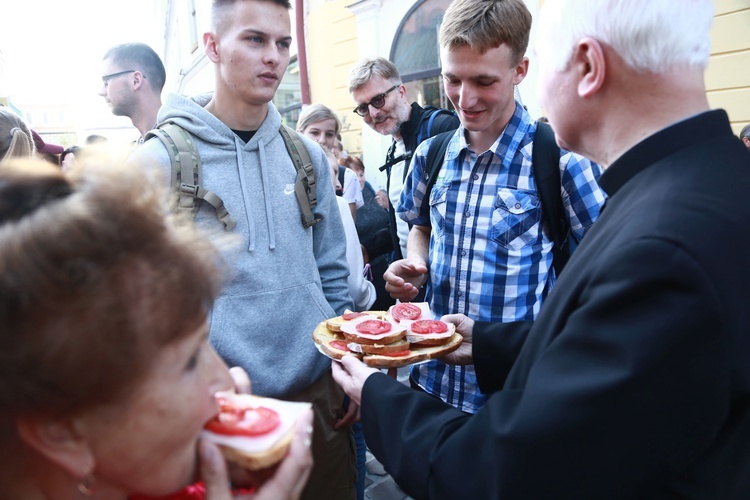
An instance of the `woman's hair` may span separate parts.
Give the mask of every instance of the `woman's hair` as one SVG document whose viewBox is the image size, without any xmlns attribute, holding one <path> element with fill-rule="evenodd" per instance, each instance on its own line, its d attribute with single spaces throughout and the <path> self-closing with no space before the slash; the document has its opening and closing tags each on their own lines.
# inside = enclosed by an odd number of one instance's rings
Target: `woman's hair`
<svg viewBox="0 0 750 500">
<path fill-rule="evenodd" d="M 360 170 L 363 172 L 365 171 L 365 167 L 363 162 L 358 156 L 350 155 L 342 159 L 343 165 L 344 166 L 356 172 L 356 171 Z"/>
<path fill-rule="evenodd" d="M 710 51 L 710 28 L 713 17 L 713 2 L 709 0 L 557 0 L 545 2 L 537 29 L 546 33 L 544 40 L 553 50 L 546 50 L 554 58 L 552 67 L 561 71 L 568 63 L 575 44 L 584 37 L 591 37 L 609 46 L 633 69 L 654 73 L 660 73 L 676 67 L 695 67 L 703 69 L 707 68 Z"/>
<path fill-rule="evenodd" d="M 35 148 L 31 132 L 27 124 L 17 115 L 13 111 L 6 107 L 0 107 L 0 165 L 13 158 L 33 157 Z"/>
<path fill-rule="evenodd" d="M 512 65 L 519 63 L 523 58 L 528 46 L 532 17 L 523 0 L 454 0 L 447 9 L 439 31 L 439 41 L 440 47 L 450 50 L 467 45 L 483 54 L 504 44 L 509 47 L 514 58 Z"/>
<path fill-rule="evenodd" d="M 341 128 L 341 122 L 334 111 L 322 104 L 313 104 L 304 108 L 300 114 L 297 124 L 297 130 L 303 133 L 310 125 L 329 119 L 333 119 L 335 123 L 334 133 L 338 135 Z"/>
<path fill-rule="evenodd" d="M 161 347 L 192 334 L 200 325 L 220 288 L 220 259 L 212 246 L 191 227 L 166 214 L 166 196 L 140 167 L 97 154 L 83 154 L 69 175 L 39 160 L 16 160 L 0 167 L 0 453 L 7 451 L 15 436 L 14 418 L 20 415 L 67 416 L 99 406 L 127 400 L 148 373 Z"/>
</svg>

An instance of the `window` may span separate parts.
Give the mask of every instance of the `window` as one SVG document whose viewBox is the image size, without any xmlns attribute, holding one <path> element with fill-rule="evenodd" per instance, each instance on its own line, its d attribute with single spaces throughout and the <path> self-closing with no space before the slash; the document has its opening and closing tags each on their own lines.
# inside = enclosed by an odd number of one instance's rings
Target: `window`
<svg viewBox="0 0 750 500">
<path fill-rule="evenodd" d="M 438 33 L 444 14 L 451 0 L 419 0 L 407 14 L 398 30 L 391 52 L 390 59 L 397 67 L 407 90 L 407 98 L 422 105 L 428 104 L 437 107 L 452 109 L 452 105 L 445 95 L 440 75 L 441 71 L 439 56 Z"/>
<path fill-rule="evenodd" d="M 282 117 L 282 122 L 287 125 L 295 128 L 302 106 L 301 90 L 300 85 L 299 64 L 296 56 L 294 56 L 291 61 L 284 75 L 273 100 L 274 104 L 278 109 Z"/>
</svg>

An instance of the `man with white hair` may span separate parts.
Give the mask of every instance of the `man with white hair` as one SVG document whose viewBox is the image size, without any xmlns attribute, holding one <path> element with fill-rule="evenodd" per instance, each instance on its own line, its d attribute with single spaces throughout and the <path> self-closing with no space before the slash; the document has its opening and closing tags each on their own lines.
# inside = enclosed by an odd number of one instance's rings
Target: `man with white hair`
<svg viewBox="0 0 750 500">
<path fill-rule="evenodd" d="M 746 147 L 750 150 L 750 124 L 746 124 L 743 128 L 740 133 L 739 137 L 743 142 Z"/>
<path fill-rule="evenodd" d="M 745 499 L 750 491 L 750 320 L 746 303 L 750 292 L 750 267 L 745 263 L 750 234 L 742 229 L 750 217 L 750 155 L 733 133 L 724 110 L 709 110 L 704 83 L 713 10 L 711 0 L 546 0 L 542 8 L 536 50 L 541 67 L 537 91 L 561 146 L 582 153 L 606 167 L 599 182 L 608 195 L 606 207 L 576 251 L 534 323 L 482 324 L 459 315 L 444 317 L 466 335 L 464 345 L 448 361 L 474 363 L 481 388 L 491 397 L 475 416 L 467 416 L 429 396 L 412 391 L 348 357 L 334 367 L 334 377 L 354 400 L 360 402 L 367 446 L 407 493 L 416 498 L 521 498 L 525 499 L 644 498 Z"/>
</svg>

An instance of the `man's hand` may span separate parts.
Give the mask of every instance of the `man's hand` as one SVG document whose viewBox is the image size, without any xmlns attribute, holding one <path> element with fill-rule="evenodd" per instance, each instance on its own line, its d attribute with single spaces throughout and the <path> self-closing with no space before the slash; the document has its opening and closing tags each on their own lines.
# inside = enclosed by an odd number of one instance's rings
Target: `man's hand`
<svg viewBox="0 0 750 500">
<path fill-rule="evenodd" d="M 340 360 L 332 362 L 332 374 L 334 379 L 337 383 L 351 399 L 351 402 L 361 406 L 361 395 L 363 386 L 367 378 L 371 375 L 380 371 L 369 367 L 353 356 L 347 355 Z"/>
<path fill-rule="evenodd" d="M 346 413 L 341 417 L 343 418 L 338 419 L 334 425 L 334 429 L 337 430 L 344 428 L 350 427 L 359 421 L 360 417 L 359 405 L 354 402 L 355 401 L 350 400 Z"/>
<path fill-rule="evenodd" d="M 441 320 L 447 323 L 453 323 L 456 327 L 456 331 L 463 336 L 463 342 L 455 351 L 440 358 L 443 362 L 456 365 L 468 365 L 473 363 L 472 346 L 473 331 L 474 321 L 463 314 L 444 315 Z"/>
<path fill-rule="evenodd" d="M 399 260 L 390 264 L 383 277 L 386 283 L 385 288 L 390 294 L 392 298 L 407 302 L 413 300 L 419 292 L 419 288 L 427 281 L 427 275 L 428 269 L 424 260 L 419 259 L 412 257 Z"/>
</svg>

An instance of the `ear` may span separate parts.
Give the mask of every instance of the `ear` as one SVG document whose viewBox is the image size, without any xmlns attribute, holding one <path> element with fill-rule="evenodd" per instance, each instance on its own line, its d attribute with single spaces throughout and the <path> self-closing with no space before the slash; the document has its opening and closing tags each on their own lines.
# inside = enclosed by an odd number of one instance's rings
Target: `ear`
<svg viewBox="0 0 750 500">
<path fill-rule="evenodd" d="M 513 80 L 513 84 L 516 85 L 520 84 L 525 78 L 528 73 L 529 61 L 528 57 L 523 57 L 519 63 L 515 66 L 514 71 Z"/>
<path fill-rule="evenodd" d="M 18 433 L 22 441 L 30 448 L 74 477 L 79 479 L 83 478 L 94 470 L 95 463 L 94 456 L 78 427 L 79 423 L 72 419 L 61 420 L 33 417 L 20 417 L 16 422 Z"/>
<path fill-rule="evenodd" d="M 204 51 L 211 62 L 218 63 L 219 61 L 218 45 L 218 41 L 216 35 L 210 32 L 207 32 L 203 34 Z"/>
<path fill-rule="evenodd" d="M 142 73 L 139 71 L 135 71 L 133 74 L 133 87 L 134 89 L 138 89 L 142 86 L 144 82 L 144 78 Z"/>
<path fill-rule="evenodd" d="M 593 95 L 601 89 L 604 83 L 606 75 L 606 61 L 603 48 L 598 40 L 590 37 L 585 37 L 580 40 L 574 48 L 571 63 L 575 72 L 578 82 L 577 87 L 579 96 L 583 98 L 589 97 Z"/>
</svg>

